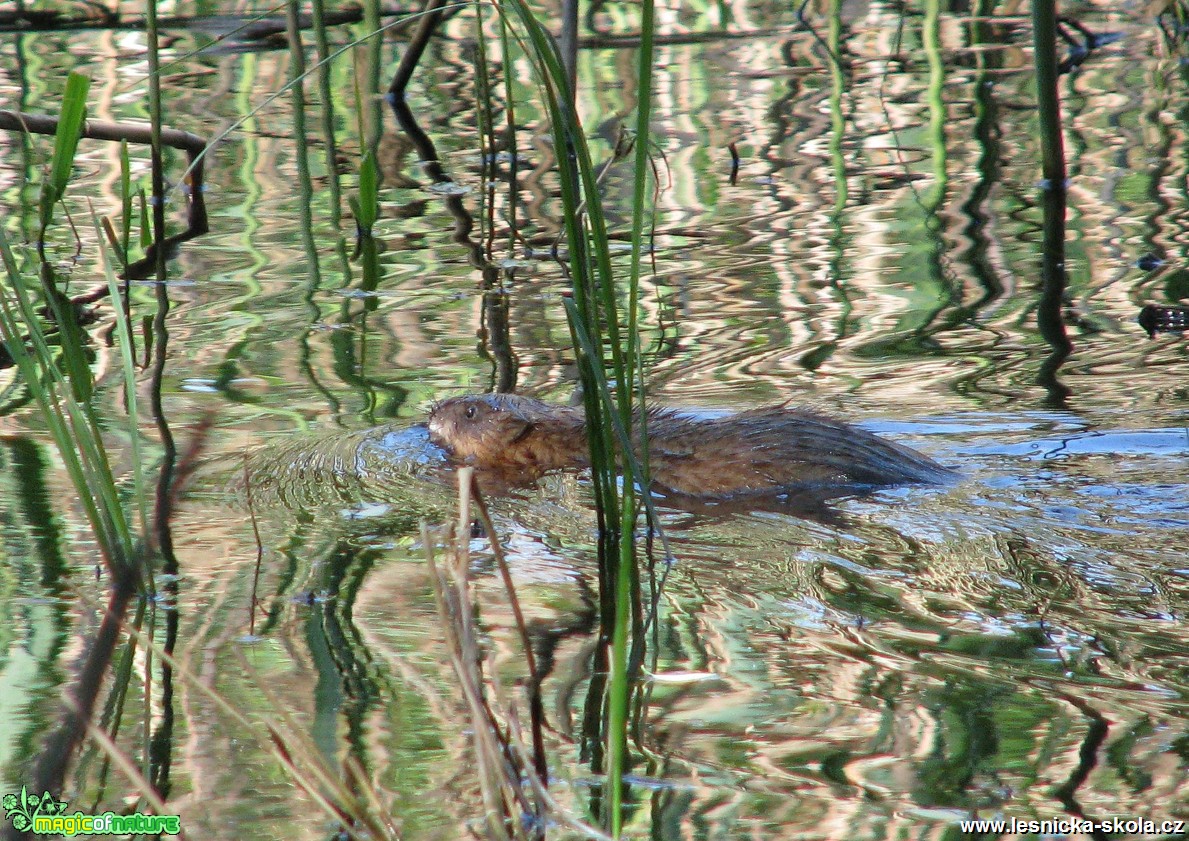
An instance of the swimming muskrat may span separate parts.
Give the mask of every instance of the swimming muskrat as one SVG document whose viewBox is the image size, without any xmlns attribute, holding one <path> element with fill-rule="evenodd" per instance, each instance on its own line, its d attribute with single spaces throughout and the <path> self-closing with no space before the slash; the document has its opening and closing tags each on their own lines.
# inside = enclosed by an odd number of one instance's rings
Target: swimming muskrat
<svg viewBox="0 0 1189 841">
<path fill-rule="evenodd" d="M 922 454 L 846 423 L 801 409 L 778 405 L 711 419 L 693 417 L 668 409 L 650 409 L 647 414 L 650 470 L 655 487 L 687 496 L 708 497 L 765 494 L 801 487 L 869 486 L 943 482 L 955 474 Z M 549 471 L 589 467 L 588 446 L 584 433 L 585 415 L 581 408 L 549 404 L 527 397 L 508 394 L 485 394 L 450 398 L 433 406 L 428 418 L 429 440 L 450 452 L 454 460 L 505 477 L 529 483 Z M 638 424 L 633 424 L 634 445 L 639 448 Z"/>
</svg>

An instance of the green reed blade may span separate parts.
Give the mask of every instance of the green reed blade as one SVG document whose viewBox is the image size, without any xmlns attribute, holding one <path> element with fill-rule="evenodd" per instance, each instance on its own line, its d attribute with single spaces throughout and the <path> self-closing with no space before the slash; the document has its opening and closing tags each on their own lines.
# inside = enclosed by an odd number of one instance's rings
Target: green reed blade
<svg viewBox="0 0 1189 841">
<path fill-rule="evenodd" d="M 128 144 L 126 140 L 121 142 L 120 149 L 120 184 L 121 212 L 120 245 L 122 253 L 122 258 L 125 268 L 130 261 L 131 232 L 133 212 L 133 195 L 131 185 L 131 170 Z"/>
<path fill-rule="evenodd" d="M 611 835 L 619 839 L 623 826 L 623 777 L 627 773 L 629 760 L 627 741 L 629 701 L 634 688 L 634 676 L 629 674 L 628 651 L 632 638 L 642 629 L 632 628 L 633 590 L 639 591 L 634 580 L 638 575 L 634 540 L 628 539 L 629 531 L 637 520 L 639 511 L 632 484 L 625 481 L 620 516 L 621 528 L 624 538 L 620 548 L 618 572 L 616 578 L 616 610 L 610 662 L 611 672 L 608 690 L 608 776 L 610 788 Z M 620 410 L 625 426 L 631 422 L 631 403 L 640 356 L 639 315 L 639 291 L 649 165 L 652 66 L 653 62 L 654 0 L 641 0 L 641 42 L 639 47 L 636 79 L 637 111 L 633 189 L 628 319 L 620 383 L 625 398 L 620 400 Z M 643 465 L 635 467 L 642 495 L 649 500 L 648 452 L 644 405 L 644 381 L 641 367 L 639 385 L 642 445 L 640 449 Z"/>
<path fill-rule="evenodd" d="M 115 314 L 116 330 L 121 358 L 132 458 L 134 495 L 138 505 L 139 523 L 142 533 L 147 533 L 149 521 L 148 508 L 148 494 L 145 490 L 142 450 L 140 440 L 138 402 L 136 383 L 136 367 L 134 357 L 134 345 L 130 321 L 130 301 L 125 302 L 124 306 L 118 306 L 123 297 L 119 282 L 112 268 L 106 251 L 101 247 L 102 263 L 111 301 L 115 304 Z M 97 236 L 99 232 L 99 219 L 94 218 Z M 151 575 L 145 575 L 145 581 L 151 580 Z M 151 573 L 146 569 L 142 573 Z"/>
<path fill-rule="evenodd" d="M 365 150 L 360 163 L 358 186 L 358 198 L 349 196 L 349 204 L 355 217 L 360 233 L 370 236 L 379 216 L 379 174 L 374 155 L 371 150 Z"/>
<path fill-rule="evenodd" d="M 41 238 L 52 221 L 53 206 L 63 197 L 73 169 L 74 161 L 86 114 L 86 100 L 90 84 L 90 78 L 77 72 L 70 72 L 60 111 L 49 177 L 42 187 L 40 210 Z"/>
<path fill-rule="evenodd" d="M 147 198 L 142 186 L 137 192 L 139 207 L 139 236 L 140 246 L 142 250 L 146 250 L 152 245 L 152 227 L 149 215 Z"/>
<path fill-rule="evenodd" d="M 478 217 L 483 220 L 489 232 L 494 232 L 494 209 L 495 181 L 489 173 L 494 173 L 497 164 L 494 125 L 494 109 L 488 60 L 488 46 L 484 29 L 481 3 L 476 2 L 476 44 L 473 55 L 478 150 L 480 161 L 480 174 L 482 187 L 477 191 Z M 486 259 L 492 259 L 489 250 Z M 492 241 L 488 238 L 488 249 Z"/>
<path fill-rule="evenodd" d="M 625 388 L 630 392 L 640 351 L 638 318 L 639 310 L 639 289 L 646 208 L 646 191 L 650 169 L 649 159 L 652 73 L 654 29 L 654 0 L 644 0 L 641 4 L 641 38 L 638 54 L 636 85 L 637 89 L 637 110 L 633 190 L 632 199 L 631 256 L 629 281 L 628 344 L 625 362 Z"/>
<path fill-rule="evenodd" d="M 70 386 L 76 400 L 86 402 L 90 400 L 93 387 L 93 376 L 83 348 L 84 338 L 73 306 L 57 288 L 54 271 L 46 256 L 46 233 L 52 221 L 54 205 L 63 198 L 70 178 L 86 111 L 86 96 L 90 83 L 88 77 L 72 72 L 68 78 L 59 115 L 50 172 L 42 186 L 40 201 L 40 227 L 37 246 L 40 259 L 40 277 L 44 296 L 58 329 L 58 338 L 62 351 L 62 359 L 70 376 Z"/>
<path fill-rule="evenodd" d="M 510 168 L 512 175 L 509 182 L 509 199 L 507 203 L 508 223 L 510 230 L 514 232 L 518 231 L 517 212 L 517 184 L 516 173 L 519 165 L 517 131 L 515 116 L 515 100 L 512 76 L 507 70 L 513 66 L 512 47 L 506 19 L 502 14 L 499 18 L 499 31 L 504 71 L 503 78 L 505 93 L 505 110 L 508 150 L 511 155 Z M 514 238 L 510 238 L 508 247 L 513 248 Z"/>
</svg>

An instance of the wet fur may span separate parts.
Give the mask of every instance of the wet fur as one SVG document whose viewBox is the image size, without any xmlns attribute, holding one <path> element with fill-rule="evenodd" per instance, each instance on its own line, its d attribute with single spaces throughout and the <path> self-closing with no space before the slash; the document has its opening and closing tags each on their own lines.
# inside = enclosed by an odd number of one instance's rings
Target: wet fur
<svg viewBox="0 0 1189 841">
<path fill-rule="evenodd" d="M 942 482 L 954 473 L 918 452 L 840 421 L 800 409 L 776 405 L 714 419 L 695 418 L 669 409 L 649 409 L 647 428 L 650 469 L 655 486 L 688 496 L 717 497 L 771 493 L 791 488 L 847 485 L 868 486 Z M 549 404 L 520 395 L 468 395 L 443 401 L 431 409 L 429 421 L 430 440 L 449 451 L 455 460 L 530 482 L 549 471 L 589 467 L 583 409 Z M 641 451 L 641 435 L 634 425 L 633 434 L 636 451 Z"/>
</svg>

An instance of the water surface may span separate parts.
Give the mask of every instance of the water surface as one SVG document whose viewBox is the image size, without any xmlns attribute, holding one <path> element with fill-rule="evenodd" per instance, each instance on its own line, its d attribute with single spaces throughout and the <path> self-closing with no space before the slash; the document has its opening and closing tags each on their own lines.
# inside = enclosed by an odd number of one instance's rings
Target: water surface
<svg viewBox="0 0 1189 841">
<path fill-rule="evenodd" d="M 650 398 L 699 412 L 732 411 L 789 399 L 837 415 L 920 449 L 962 473 L 958 483 L 837 498 L 824 510 L 662 510 L 675 558 L 661 594 L 627 826 L 636 838 L 959 838 L 958 819 L 979 816 L 1189 819 L 1185 597 L 1189 588 L 1189 428 L 1183 336 L 1146 337 L 1134 320 L 1141 305 L 1186 300 L 1186 56 L 1140 4 L 1075 3 L 1061 9 L 1104 39 L 1060 85 L 1070 169 L 1066 290 L 1057 315 L 1073 350 L 1062 360 L 1037 325 L 1042 211 L 1028 9 L 844 4 L 834 32 L 826 6 L 806 10 L 840 67 L 785 6 L 750 3 L 666 7 L 657 59 L 654 134 L 664 178 L 643 301 Z M 506 138 L 496 172 L 483 168 L 476 128 L 473 14 L 466 12 L 432 42 L 408 98 L 455 188 L 435 186 L 381 96 L 405 42 L 392 34 L 363 45 L 266 105 L 294 71 L 291 51 L 236 50 L 194 54 L 211 36 L 182 30 L 168 47 L 165 113 L 169 124 L 209 137 L 231 128 L 207 168 L 211 229 L 171 259 L 164 413 L 180 441 L 209 413 L 216 421 L 203 455 L 228 465 L 263 446 L 298 457 L 319 440 L 419 422 L 433 399 L 503 386 L 562 402 L 573 397 L 575 369 L 561 297 L 568 281 L 548 255 L 561 225 L 551 146 L 526 61 L 515 58 L 518 183 L 511 191 Z M 172 525 L 180 573 L 175 600 L 157 604 L 157 633 L 176 621 L 181 677 L 118 734 L 129 753 L 164 732 L 169 802 L 193 837 L 327 838 L 336 828 L 203 686 L 255 717 L 286 715 L 332 768 L 357 759 L 406 838 L 456 839 L 483 809 L 418 527 L 453 516 L 450 489 L 347 460 L 254 499 L 263 552 L 257 625 L 247 637 L 257 546 L 244 498 L 214 480 L 196 487 Z M 0 791 L 19 790 L 102 603 L 97 554 L 41 421 L 8 390 L 0 423 Z M 598 782 L 581 742 L 597 601 L 596 525 L 588 487 L 581 477 L 557 477 L 492 505 L 536 645 L 553 661 L 545 686 L 554 790 L 582 814 Z M 144 36 L 136 31 L 2 34 L 0 101 L 17 110 L 52 111 L 68 70 L 92 75 L 92 115 L 109 120 L 143 118 Z M 580 61 L 579 108 L 600 162 L 634 107 L 632 44 L 587 35 Z M 31 234 L 48 141 L 0 137 L 0 222 L 15 241 Z M 516 636 L 486 540 L 476 536 L 473 575 L 487 641 L 508 684 L 523 672 Z M 68 207 L 77 220 L 118 212 L 116 151 L 84 140 Z M 112 310 L 102 303 L 92 333 L 107 437 L 121 476 L 131 470 L 117 359 L 104 342 Z M 375 141 L 384 182 L 374 266 L 359 257 L 346 197 L 356 189 L 359 153 Z M 115 808 L 127 790 L 90 747 L 63 795 L 73 805 Z M 51 243 L 75 293 L 101 282 L 92 226 L 80 223 L 81 256 L 64 228 Z M 630 163 L 616 163 L 603 182 L 614 237 L 630 216 Z M 607 4 L 591 20 L 613 32 L 631 30 L 633 10 Z M 133 286 L 134 312 L 153 313 L 155 286 Z M 333 48 L 367 34 L 362 24 L 331 30 Z M 147 419 L 139 431 L 155 465 L 161 440 Z M 142 707 L 143 678 L 132 679 L 128 709 Z M 132 149 L 136 177 L 147 180 L 146 154 Z M 497 123 L 505 121 L 502 89 L 491 100 Z M 183 197 L 176 192 L 170 220 L 181 225 Z M 731 184 L 729 143 L 742 160 Z"/>
</svg>

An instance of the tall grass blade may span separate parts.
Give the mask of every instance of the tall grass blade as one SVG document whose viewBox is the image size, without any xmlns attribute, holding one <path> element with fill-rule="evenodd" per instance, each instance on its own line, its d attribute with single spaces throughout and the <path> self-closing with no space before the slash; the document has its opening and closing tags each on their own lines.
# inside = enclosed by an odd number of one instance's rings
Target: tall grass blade
<svg viewBox="0 0 1189 841">
<path fill-rule="evenodd" d="M 326 171 L 326 183 L 329 193 L 329 204 L 331 223 L 337 229 L 341 221 L 341 188 L 339 178 L 339 170 L 336 164 L 339 150 L 336 133 L 335 98 L 332 92 L 329 61 L 331 51 L 323 0 L 311 0 L 310 8 L 317 61 L 316 68 L 316 80 L 320 103 L 322 134 Z"/>
<path fill-rule="evenodd" d="M 56 325 L 63 352 L 63 361 L 70 375 L 69 384 L 76 400 L 84 404 L 90 400 L 94 379 L 83 351 L 84 339 L 72 304 L 57 288 L 53 269 L 46 256 L 46 233 L 53 219 L 53 208 L 63 197 L 70 178 L 86 111 L 86 96 L 90 83 L 88 77 L 72 72 L 68 78 L 57 125 L 50 171 L 42 187 L 40 199 L 40 226 L 37 242 L 37 252 L 40 259 L 40 279 L 45 299 Z"/>
<path fill-rule="evenodd" d="M 120 151 L 120 182 L 121 212 L 120 245 L 122 261 L 125 269 L 131 261 L 130 249 L 131 245 L 131 233 L 133 214 L 133 196 L 131 182 L 131 169 L 128 144 L 126 140 L 121 142 Z"/>
<path fill-rule="evenodd" d="M 359 236 L 371 236 L 379 215 L 379 175 L 374 156 L 370 149 L 364 152 L 360 164 L 358 190 L 358 196 L 350 196 L 348 200 L 357 225 Z"/>
<path fill-rule="evenodd" d="M 152 224 L 149 216 L 148 205 L 148 201 L 143 187 L 138 189 L 137 194 L 139 210 L 139 243 L 142 251 L 146 251 L 152 246 Z"/>
<path fill-rule="evenodd" d="M 502 14 L 499 18 L 499 29 L 502 59 L 504 71 L 502 75 L 505 93 L 506 142 L 509 158 L 508 199 L 507 204 L 508 224 L 512 234 L 509 238 L 509 249 L 513 249 L 518 229 L 517 212 L 519 154 L 518 149 L 513 80 L 508 70 L 513 66 L 512 44 L 506 18 Z"/>
<path fill-rule="evenodd" d="M 90 84 L 89 77 L 72 71 L 68 76 L 59 118 L 49 176 L 42 188 L 40 210 L 41 240 L 52 221 L 54 205 L 63 197 L 73 169 L 74 161 L 86 114 L 86 100 Z"/>
<path fill-rule="evenodd" d="M 623 780 L 628 768 L 627 734 L 629 701 L 634 687 L 634 676 L 629 673 L 629 647 L 634 636 L 643 644 L 641 629 L 632 627 L 632 618 L 639 615 L 639 570 L 632 533 L 639 511 L 632 482 L 625 482 L 620 515 L 621 542 L 615 579 L 615 616 L 610 663 L 611 671 L 608 689 L 608 722 L 607 735 L 611 830 L 612 837 L 620 838 L 623 822 Z M 638 51 L 637 77 L 637 112 L 633 190 L 628 320 L 620 385 L 624 396 L 620 401 L 620 412 L 625 426 L 631 422 L 631 396 L 639 383 L 643 473 L 639 481 L 640 492 L 647 498 L 649 491 L 647 432 L 644 409 L 644 387 L 638 318 L 641 263 L 644 239 L 650 143 L 651 77 L 653 58 L 654 0 L 641 0 L 641 41 Z"/>
<path fill-rule="evenodd" d="M 144 484 L 142 451 L 140 439 L 136 368 L 134 356 L 135 347 L 132 334 L 129 311 L 127 305 L 115 307 L 115 320 L 123 373 L 126 411 L 128 418 L 128 428 L 132 457 L 134 497 L 138 505 L 139 525 L 142 533 L 147 533 L 149 520 L 148 511 L 148 496 Z M 111 301 L 118 303 L 124 300 L 118 280 L 104 251 L 102 262 Z M 98 223 L 96 219 L 96 230 L 98 235 Z"/>
</svg>

